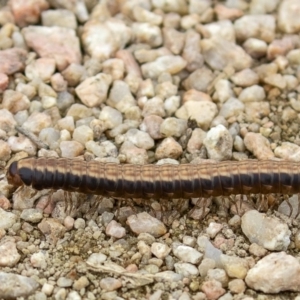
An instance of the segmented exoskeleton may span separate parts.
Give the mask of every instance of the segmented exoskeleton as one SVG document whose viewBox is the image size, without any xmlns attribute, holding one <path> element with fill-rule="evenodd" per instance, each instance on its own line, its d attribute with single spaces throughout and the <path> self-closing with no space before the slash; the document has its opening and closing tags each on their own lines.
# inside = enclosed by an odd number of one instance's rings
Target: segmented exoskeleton
<svg viewBox="0 0 300 300">
<path fill-rule="evenodd" d="M 213 163 L 176 165 L 172 164 L 156 165 L 138 165 L 107 163 L 92 161 L 88 162 L 76 159 L 58 158 L 26 158 L 11 164 L 7 172 L 8 183 L 18 186 L 27 185 L 39 190 L 46 189 L 62 189 L 66 191 L 74 191 L 82 193 L 125 198 L 159 198 L 170 199 L 200 197 L 223 196 L 242 194 L 246 195 L 253 194 L 268 194 L 272 193 L 293 194 L 300 193 L 300 163 L 295 162 L 267 160 L 263 161 L 254 160 L 217 162 Z"/>
</svg>

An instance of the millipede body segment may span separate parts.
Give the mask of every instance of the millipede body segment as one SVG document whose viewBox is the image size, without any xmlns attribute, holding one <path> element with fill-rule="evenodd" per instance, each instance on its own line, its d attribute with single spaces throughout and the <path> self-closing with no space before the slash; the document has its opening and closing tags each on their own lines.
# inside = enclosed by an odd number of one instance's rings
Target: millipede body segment
<svg viewBox="0 0 300 300">
<path fill-rule="evenodd" d="M 235 195 L 240 194 L 265 194 L 274 193 L 295 194 L 300 193 L 300 163 L 285 161 L 267 161 L 248 160 L 236 162 L 232 161 L 198 164 L 189 164 L 175 165 L 171 164 L 159 165 L 140 165 L 105 163 L 94 161 L 87 162 L 82 160 L 62 158 L 26 158 L 11 164 L 7 172 L 8 183 L 17 186 L 28 185 L 38 190 L 47 189 L 62 189 L 66 191 L 74 191 L 82 193 L 125 198 L 163 198 L 168 199 Z"/>
</svg>

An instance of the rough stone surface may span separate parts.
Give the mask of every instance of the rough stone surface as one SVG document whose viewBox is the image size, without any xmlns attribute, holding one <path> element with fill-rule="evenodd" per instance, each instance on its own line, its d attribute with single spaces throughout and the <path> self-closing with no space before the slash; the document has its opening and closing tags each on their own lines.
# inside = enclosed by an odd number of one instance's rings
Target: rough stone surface
<svg viewBox="0 0 300 300">
<path fill-rule="evenodd" d="M 261 246 L 269 250 L 278 251 L 286 250 L 290 243 L 290 233 L 288 226 L 275 217 L 268 217 L 264 214 L 260 213 L 256 210 L 252 210 L 247 212 L 242 216 L 242 220 L 241 227 L 243 232 L 252 243 L 256 243 Z"/>
<path fill-rule="evenodd" d="M 38 281 L 37 283 L 34 279 L 28 278 L 28 277 L 10 273 L 0 272 L 0 279 L 1 283 L 0 288 L 0 292 L 1 296 L 5 299 L 9 299 L 21 297 L 28 297 L 34 293 L 34 292 L 39 286 Z M 15 288 L 17 284 L 18 288 Z"/>
<path fill-rule="evenodd" d="M 144 233 L 142 232 L 148 233 L 154 236 L 155 237 L 159 237 L 166 233 L 166 228 L 163 223 L 158 220 L 157 219 L 152 217 L 148 214 L 145 212 L 141 213 L 138 213 L 140 214 L 130 216 L 127 220 L 127 223 L 132 231 L 137 234 Z"/>
<path fill-rule="evenodd" d="M 40 57 L 47 57 L 54 58 L 57 66 L 59 70 L 62 70 L 70 64 L 73 63 L 81 63 L 81 55 L 79 43 L 79 40 L 76 36 L 74 30 L 68 28 L 56 27 L 28 26 L 22 30 L 27 45 L 33 49 L 38 53 Z"/>
<path fill-rule="evenodd" d="M 290 255 L 289 255 L 284 252 L 280 252 L 278 253 L 272 253 L 261 259 L 257 263 L 254 267 L 250 269 L 245 280 L 248 286 L 256 290 L 262 291 L 266 293 L 277 293 L 281 291 L 289 291 L 300 292 L 300 280 L 299 275 L 300 269 L 300 265 L 298 260 Z M 266 278 L 265 274 L 269 274 Z"/>
</svg>

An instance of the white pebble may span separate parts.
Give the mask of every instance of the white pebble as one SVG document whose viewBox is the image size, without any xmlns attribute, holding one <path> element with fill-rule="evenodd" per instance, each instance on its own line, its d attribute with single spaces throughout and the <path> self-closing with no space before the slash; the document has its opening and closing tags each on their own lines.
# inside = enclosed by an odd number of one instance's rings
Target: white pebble
<svg viewBox="0 0 300 300">
<path fill-rule="evenodd" d="M 242 222 L 241 227 L 243 232 L 252 243 L 256 243 L 261 246 L 269 250 L 274 251 L 280 251 L 287 250 L 290 243 L 290 237 L 291 233 L 287 225 L 275 217 L 268 217 L 264 214 L 260 213 L 256 210 L 252 210 L 245 213 L 242 217 Z"/>
<path fill-rule="evenodd" d="M 228 130 L 222 125 L 218 125 L 218 126 L 213 128 L 208 131 L 205 138 L 204 137 L 203 143 L 206 148 L 208 153 L 208 157 L 211 159 L 218 160 L 228 160 L 230 159 L 232 155 L 232 151 L 233 141 L 232 137 Z"/>
</svg>

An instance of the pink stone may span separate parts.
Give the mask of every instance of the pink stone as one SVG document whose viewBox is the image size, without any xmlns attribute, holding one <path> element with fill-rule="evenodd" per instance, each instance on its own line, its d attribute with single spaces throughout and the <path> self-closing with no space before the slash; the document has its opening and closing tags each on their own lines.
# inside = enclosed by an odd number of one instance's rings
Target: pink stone
<svg viewBox="0 0 300 300">
<path fill-rule="evenodd" d="M 54 58 L 56 62 L 57 67 L 60 71 L 66 68 L 69 64 L 74 63 L 81 63 L 81 53 L 79 39 L 76 35 L 75 31 L 72 29 L 60 27 L 51 27 L 33 26 L 29 26 L 22 30 L 25 40 L 28 46 L 38 53 L 39 56 L 42 57 Z"/>
<path fill-rule="evenodd" d="M 10 48 L 12 49 L 8 49 L 0 51 L 0 73 L 5 73 L 3 74 L 11 75 L 15 73 L 23 70 L 25 66 L 25 62 L 27 57 L 27 53 L 24 49 L 18 48 Z"/>
<path fill-rule="evenodd" d="M 9 79 L 7 75 L 3 73 L 0 73 L 0 93 L 3 93 L 6 89 L 9 83 Z"/>
<path fill-rule="evenodd" d="M 8 2 L 8 3 L 18 26 L 23 27 L 28 26 L 26 25 L 38 23 L 40 16 L 41 12 L 48 9 L 49 7 L 49 3 L 45 0 L 12 0 Z"/>
</svg>

